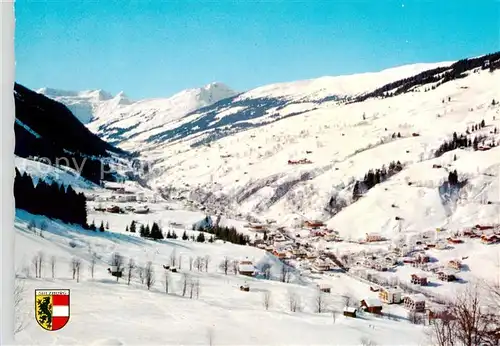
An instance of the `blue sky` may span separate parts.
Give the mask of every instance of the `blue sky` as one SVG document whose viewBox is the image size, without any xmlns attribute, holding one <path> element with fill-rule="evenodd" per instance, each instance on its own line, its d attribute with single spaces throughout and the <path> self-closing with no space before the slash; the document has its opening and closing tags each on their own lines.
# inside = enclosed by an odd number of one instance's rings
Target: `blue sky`
<svg viewBox="0 0 500 346">
<path fill-rule="evenodd" d="M 181 90 L 220 81 L 237 90 L 245 90 L 265 84 L 334 75 L 373 71 L 409 63 L 455 60 L 500 50 L 500 2 L 493 0 L 392 1 L 325 0 L 293 1 L 191 1 L 124 1 L 70 1 L 66 0 L 38 1 L 16 0 L 16 80 L 30 88 L 50 87 L 71 90 L 102 89 L 114 93 L 123 91 L 132 98 L 166 97 Z"/>
</svg>

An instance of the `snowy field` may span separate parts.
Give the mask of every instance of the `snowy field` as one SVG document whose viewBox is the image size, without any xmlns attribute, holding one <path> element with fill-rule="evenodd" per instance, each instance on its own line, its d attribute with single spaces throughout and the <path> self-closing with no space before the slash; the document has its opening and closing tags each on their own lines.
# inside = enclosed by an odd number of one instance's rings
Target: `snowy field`
<svg viewBox="0 0 500 346">
<path fill-rule="evenodd" d="M 325 294 L 325 312 L 315 313 L 315 300 L 317 293 L 313 282 L 283 283 L 273 280 L 255 279 L 229 273 L 225 275 L 219 268 L 219 263 L 226 256 L 232 259 L 252 259 L 256 265 L 266 262 L 279 267 L 278 260 L 258 249 L 227 244 L 202 244 L 179 240 L 151 241 L 120 234 L 86 231 L 48 220 L 49 226 L 42 239 L 26 226 L 32 218 L 39 222 L 43 219 L 18 210 L 16 218 L 16 265 L 20 280 L 26 289 L 23 303 L 24 313 L 30 322 L 27 328 L 16 337 L 19 342 L 26 345 L 180 345 L 357 345 L 364 339 L 387 345 L 400 345 L 403 339 L 405 345 L 425 345 L 426 336 L 422 326 L 412 325 L 405 320 L 395 321 L 366 315 L 353 319 L 342 316 L 339 311 L 333 319 L 332 310 L 341 311 L 343 304 L 342 295 L 347 293 L 359 300 L 375 296 L 366 285 L 346 276 L 331 277 L 332 294 Z M 33 319 L 34 288 L 71 288 L 71 316 L 69 324 L 61 331 L 50 333 L 43 331 Z M 120 253 L 127 264 L 130 258 L 143 267 L 148 260 L 153 262 L 156 281 L 149 291 L 134 275 L 129 286 L 123 278 L 117 282 L 106 270 L 109 266 L 111 253 Z M 165 271 L 161 265 L 169 263 L 173 250 L 182 262 L 179 273 L 169 273 L 169 293 L 165 294 Z M 182 296 L 182 281 L 185 272 L 189 280 L 199 280 L 199 297 Z M 208 271 L 189 270 L 188 257 L 210 256 Z M 34 278 L 31 260 L 39 251 L 43 251 L 45 264 L 41 278 Z M 79 282 L 71 279 L 70 262 L 75 257 L 83 260 Z M 293 294 L 299 297 L 301 311 L 289 312 L 289 297 Z M 265 292 L 271 292 L 270 308 L 266 310 L 263 303 Z M 95 252 L 97 261 L 92 279 L 89 266 Z M 56 260 L 54 280 L 51 273 L 50 256 L 55 256 Z M 249 284 L 250 292 L 240 291 L 239 286 Z M 390 313 L 403 313 L 397 308 Z"/>
</svg>

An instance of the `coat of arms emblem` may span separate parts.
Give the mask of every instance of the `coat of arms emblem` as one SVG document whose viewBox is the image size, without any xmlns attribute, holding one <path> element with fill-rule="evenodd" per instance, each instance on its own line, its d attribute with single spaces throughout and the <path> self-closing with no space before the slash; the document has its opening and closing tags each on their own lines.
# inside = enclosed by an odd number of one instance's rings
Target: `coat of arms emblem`
<svg viewBox="0 0 500 346">
<path fill-rule="evenodd" d="M 60 330 L 68 323 L 70 314 L 70 289 L 35 289 L 35 316 L 38 323 L 44 330 L 53 331 Z"/>
</svg>

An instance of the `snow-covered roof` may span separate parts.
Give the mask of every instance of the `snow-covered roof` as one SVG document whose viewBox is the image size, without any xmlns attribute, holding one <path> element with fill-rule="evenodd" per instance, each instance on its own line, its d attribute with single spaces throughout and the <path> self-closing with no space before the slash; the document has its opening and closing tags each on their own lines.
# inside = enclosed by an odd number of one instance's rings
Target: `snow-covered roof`
<svg viewBox="0 0 500 346">
<path fill-rule="evenodd" d="M 241 264 L 238 266 L 238 270 L 241 272 L 253 272 L 255 271 L 255 267 L 252 265 L 245 264 Z"/>
<path fill-rule="evenodd" d="M 356 312 L 356 308 L 352 307 L 344 307 L 344 311 L 347 312 L 354 313 Z"/>
<path fill-rule="evenodd" d="M 423 294 L 419 293 L 417 294 L 407 296 L 413 301 L 416 302 L 424 302 L 426 301 L 426 297 Z"/>
<path fill-rule="evenodd" d="M 369 298 L 364 300 L 367 306 L 369 307 L 382 306 L 382 304 L 379 299 L 375 298 Z"/>
</svg>

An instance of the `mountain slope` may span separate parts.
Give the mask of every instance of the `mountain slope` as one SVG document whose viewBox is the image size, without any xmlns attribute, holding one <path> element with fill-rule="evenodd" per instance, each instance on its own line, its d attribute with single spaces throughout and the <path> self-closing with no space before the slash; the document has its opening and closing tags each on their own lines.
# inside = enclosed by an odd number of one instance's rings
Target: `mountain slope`
<svg viewBox="0 0 500 346">
<path fill-rule="evenodd" d="M 209 84 L 201 88 L 188 89 L 180 92 L 168 98 L 149 99 L 132 102 L 123 93 L 113 96 L 101 91 L 73 92 L 67 92 L 44 88 L 38 91 L 43 94 L 65 104 L 76 114 L 81 114 L 80 119 L 90 129 L 111 143 L 120 144 L 127 140 L 128 148 L 134 148 L 130 144 L 138 141 L 149 133 L 154 133 L 155 130 L 178 120 L 188 113 L 199 108 L 207 106 L 222 99 L 235 95 L 236 93 L 225 85 L 217 82 Z"/>
<path fill-rule="evenodd" d="M 500 109 L 497 102 L 500 98 L 498 70 L 475 70 L 466 72 L 463 78 L 448 81 L 437 88 L 426 90 L 427 85 L 415 87 L 415 91 L 388 98 L 373 98 L 354 103 L 322 103 L 315 107 L 303 108 L 302 113 L 268 125 L 229 135 L 203 146 L 196 145 L 200 137 L 186 135 L 171 143 L 159 142 L 154 149 L 142 153 L 156 164 L 149 181 L 170 196 L 183 195 L 202 203 L 213 210 L 264 218 L 272 218 L 287 224 L 297 223 L 306 218 L 319 218 L 344 232 L 345 236 L 360 237 L 367 232 L 366 225 L 389 236 L 396 234 L 399 226 L 407 230 L 466 224 L 480 213 L 483 222 L 496 222 L 493 205 L 485 206 L 476 192 L 461 195 L 462 206 L 453 209 L 443 205 L 438 191 L 450 172 L 456 168 L 461 180 L 467 178 L 468 182 L 463 191 L 496 191 L 498 174 L 488 178 L 484 175 L 500 165 L 498 146 L 485 153 L 468 147 L 457 149 L 435 160 L 435 151 L 455 132 L 463 135 L 469 127 L 469 139 L 484 136 L 497 143 L 500 138 L 494 127 L 500 128 Z M 362 179 L 369 170 L 388 166 L 391 161 L 400 161 L 405 168 L 386 182 L 376 186 L 355 202 L 353 198 L 354 181 Z M 304 158 L 311 160 L 310 164 L 288 164 L 288 160 L 299 160 Z M 471 132 L 470 128 L 483 120 L 487 126 Z M 432 169 L 433 163 L 443 166 L 442 170 Z M 403 219 L 401 225 L 394 220 L 398 215 Z"/>
</svg>

